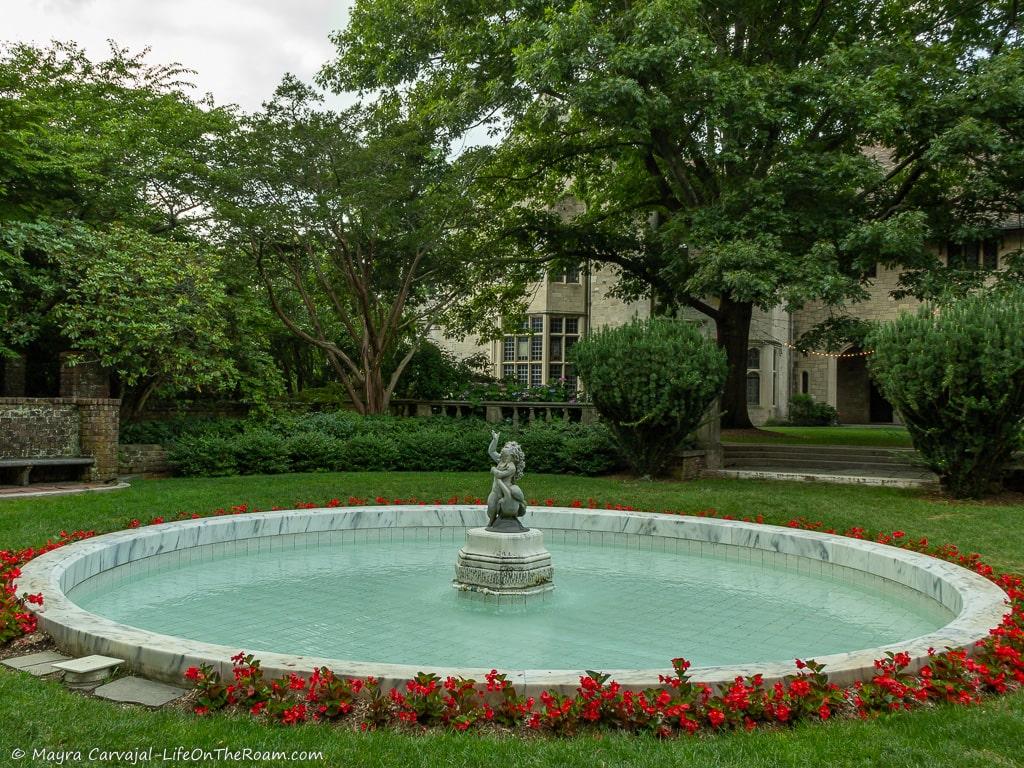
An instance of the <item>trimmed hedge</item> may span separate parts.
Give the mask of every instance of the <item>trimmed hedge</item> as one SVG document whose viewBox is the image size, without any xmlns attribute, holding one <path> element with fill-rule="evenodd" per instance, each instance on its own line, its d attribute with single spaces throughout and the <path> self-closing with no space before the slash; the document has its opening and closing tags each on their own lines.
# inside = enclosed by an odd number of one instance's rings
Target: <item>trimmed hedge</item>
<svg viewBox="0 0 1024 768">
<path fill-rule="evenodd" d="M 224 425 L 212 420 L 205 429 L 193 425 L 168 444 L 168 460 L 176 474 L 186 476 L 212 476 L 322 471 L 483 471 L 490 465 L 486 450 L 493 425 L 478 419 L 365 417 L 346 412 L 285 415 Z M 499 426 L 503 440 L 518 440 L 526 453 L 528 472 L 598 476 L 620 469 L 625 465 L 611 433 L 603 424 L 584 425 L 561 422 L 536 422 L 524 427 Z"/>
<path fill-rule="evenodd" d="M 865 342 L 875 352 L 868 360 L 869 372 L 887 398 L 900 413 L 914 445 L 951 495 L 958 498 L 977 498 L 998 489 L 1015 450 L 1021 446 L 1024 411 L 1024 287 L 975 294 L 946 305 L 928 305 L 873 328 Z"/>
<path fill-rule="evenodd" d="M 639 475 L 657 476 L 667 469 L 674 453 L 697 428 L 711 403 L 720 394 L 726 378 L 726 360 L 724 352 L 692 323 L 674 318 L 656 317 L 643 321 L 634 321 L 619 327 L 599 329 L 574 346 L 569 356 L 591 396 L 594 406 L 610 426 L 625 456 Z"/>
</svg>

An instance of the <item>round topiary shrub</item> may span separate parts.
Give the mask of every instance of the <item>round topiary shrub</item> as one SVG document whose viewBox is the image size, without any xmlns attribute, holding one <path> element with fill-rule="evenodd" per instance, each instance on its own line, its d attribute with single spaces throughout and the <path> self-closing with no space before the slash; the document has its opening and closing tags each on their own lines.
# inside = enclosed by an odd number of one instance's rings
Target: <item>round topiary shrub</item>
<svg viewBox="0 0 1024 768">
<path fill-rule="evenodd" d="M 951 495 L 960 498 L 977 498 L 998 486 L 1014 451 L 1020 446 L 1024 407 L 1024 289 L 973 295 L 949 305 L 921 307 L 919 311 L 876 326 L 867 336 L 866 345 L 874 351 L 868 362 L 870 374 L 906 424 L 914 445 Z"/>
<path fill-rule="evenodd" d="M 678 445 L 698 427 L 707 408 L 721 392 L 726 376 L 726 354 L 702 334 L 696 325 L 682 320 L 661 317 L 594 332 L 574 347 L 571 356 L 597 410 L 613 431 L 626 459 L 639 474 L 655 476 L 664 470 Z"/>
</svg>

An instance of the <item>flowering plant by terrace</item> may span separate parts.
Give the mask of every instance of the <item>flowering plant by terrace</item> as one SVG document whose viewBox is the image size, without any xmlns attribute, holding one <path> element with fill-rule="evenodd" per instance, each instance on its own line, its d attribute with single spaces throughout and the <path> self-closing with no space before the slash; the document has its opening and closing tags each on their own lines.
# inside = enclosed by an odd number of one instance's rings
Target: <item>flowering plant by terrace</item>
<svg viewBox="0 0 1024 768">
<path fill-rule="evenodd" d="M 78 530 L 71 533 L 62 530 L 56 540 L 51 539 L 39 547 L 16 551 L 0 550 L 0 646 L 20 636 L 34 632 L 37 628 L 37 618 L 30 606 L 42 606 L 43 598 L 41 594 L 27 594 L 17 595 L 14 583 L 21 575 L 20 567 L 33 558 L 69 543 L 94 536 L 94 532 Z"/>
<path fill-rule="evenodd" d="M 930 650 L 928 662 L 912 675 L 908 653 L 891 653 L 876 661 L 873 677 L 843 689 L 830 681 L 823 667 L 812 660 L 796 660 L 796 673 L 767 688 L 759 675 L 738 678 L 720 692 L 688 678 L 689 662 L 683 658 L 672 659 L 674 674 L 661 677 L 661 686 L 638 692 L 626 690 L 602 672 L 587 672 L 573 696 L 545 691 L 536 699 L 521 696 L 504 674 L 492 669 L 483 682 L 421 673 L 401 686 L 385 691 L 375 677 L 343 678 L 324 667 L 316 670 L 307 678 L 295 675 L 266 682 L 258 658 L 241 652 L 233 658 L 232 682 L 225 682 L 210 666 L 190 667 L 185 676 L 197 691 L 195 712 L 201 716 L 217 710 L 246 711 L 252 716 L 287 725 L 317 722 L 349 722 L 364 731 L 386 726 L 421 729 L 434 726 L 463 732 L 485 726 L 568 734 L 587 729 L 610 729 L 668 737 L 706 732 L 788 726 L 795 723 L 845 717 L 867 718 L 941 702 L 967 706 L 1024 686 L 1024 585 L 1018 575 L 998 574 L 975 553 L 961 553 L 955 545 L 932 545 L 925 538 L 914 539 L 902 531 L 875 534 L 857 526 L 841 532 L 802 517 L 783 522 L 785 526 L 871 540 L 952 561 L 992 580 L 1008 594 L 1009 609 L 999 626 L 971 649 Z M 31 607 L 42 602 L 39 595 L 16 596 L 13 584 L 24 562 L 68 542 L 92 536 L 93 532 L 77 531 L 20 552 L 0 551 L 0 644 L 37 628 Z M 370 500 L 351 496 L 347 506 L 484 503 L 473 497 L 426 500 L 377 498 Z M 632 510 L 632 506 L 589 500 L 572 499 L 566 506 Z M 242 504 L 214 510 L 211 515 L 242 514 L 261 510 Z M 735 520 L 710 509 L 689 513 L 662 510 L 666 513 Z M 340 507 L 343 501 L 335 497 L 324 504 L 297 502 L 293 508 Z M 202 517 L 196 513 L 178 512 L 176 520 Z M 765 523 L 764 517 L 743 517 L 744 522 Z M 557 506 L 554 498 L 530 504 Z M 155 516 L 149 524 L 165 523 L 164 516 Z M 143 522 L 133 518 L 127 527 L 138 528 Z"/>
</svg>

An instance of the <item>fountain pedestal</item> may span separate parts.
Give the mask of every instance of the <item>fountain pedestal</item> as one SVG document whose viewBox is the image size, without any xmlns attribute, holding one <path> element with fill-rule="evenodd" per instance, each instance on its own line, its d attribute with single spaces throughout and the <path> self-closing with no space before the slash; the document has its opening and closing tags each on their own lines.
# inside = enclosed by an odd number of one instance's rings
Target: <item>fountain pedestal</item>
<svg viewBox="0 0 1024 768">
<path fill-rule="evenodd" d="M 467 529 L 466 542 L 458 554 L 453 585 L 458 590 L 497 596 L 526 596 L 542 594 L 553 590 L 551 556 L 544 546 L 542 531 L 532 529 L 511 533 L 495 531 L 484 528 Z"/>
</svg>

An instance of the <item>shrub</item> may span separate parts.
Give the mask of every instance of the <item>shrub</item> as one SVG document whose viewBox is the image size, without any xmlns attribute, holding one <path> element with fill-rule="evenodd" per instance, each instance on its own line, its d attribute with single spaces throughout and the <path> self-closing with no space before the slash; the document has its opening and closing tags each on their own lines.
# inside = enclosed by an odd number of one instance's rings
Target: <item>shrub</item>
<svg viewBox="0 0 1024 768">
<path fill-rule="evenodd" d="M 1000 481 L 1014 450 L 1020 445 L 1024 405 L 1024 289 L 973 295 L 946 306 L 923 306 L 919 311 L 876 326 L 865 340 L 874 353 L 869 359 L 869 371 L 886 398 L 893 404 L 905 422 L 914 445 L 951 495 L 962 498 L 981 497 Z"/>
<path fill-rule="evenodd" d="M 792 426 L 832 426 L 838 424 L 838 413 L 835 408 L 825 403 L 816 402 L 809 394 L 796 394 L 791 397 L 789 405 L 789 413 L 788 424 Z"/>
<path fill-rule="evenodd" d="M 169 445 L 167 456 L 168 462 L 174 473 L 187 476 L 221 476 L 238 474 L 238 470 L 234 445 L 234 441 L 230 438 L 215 434 L 189 436 Z"/>
<path fill-rule="evenodd" d="M 593 475 L 621 468 L 622 459 L 610 431 L 603 425 L 571 424 L 567 422 L 537 422 L 521 427 L 489 424 L 481 419 L 437 417 L 431 418 L 362 417 L 348 413 L 320 413 L 299 415 L 283 414 L 264 420 L 249 420 L 239 432 L 221 435 L 215 422 L 206 433 L 181 435 L 168 449 L 175 473 L 189 476 L 319 471 L 378 471 L 385 470 L 424 471 L 484 471 L 488 465 L 486 450 L 492 427 L 501 431 L 503 440 L 519 440 L 527 450 L 529 471 Z"/>
<path fill-rule="evenodd" d="M 415 399 L 438 400 L 451 397 L 467 388 L 475 378 L 479 377 L 479 371 L 487 365 L 482 366 L 478 356 L 465 360 L 459 360 L 450 352 L 429 341 L 422 341 L 403 372 L 395 397 Z"/>
<path fill-rule="evenodd" d="M 693 324 L 675 319 L 658 317 L 596 332 L 576 345 L 571 356 L 597 410 L 608 423 L 623 450 L 625 457 L 638 473 L 653 476 L 662 471 L 681 442 L 698 427 L 707 408 L 722 389 L 726 374 L 726 355 Z"/>
<path fill-rule="evenodd" d="M 333 468 L 342 471 L 378 471 L 398 469 L 399 452 L 397 443 L 394 439 L 386 435 L 378 434 L 361 434 L 353 437 L 342 444 L 338 465 Z"/>
<path fill-rule="evenodd" d="M 326 433 L 311 431 L 295 433 L 286 439 L 286 448 L 290 463 L 290 470 L 296 472 L 304 472 L 330 470 L 341 464 L 344 448 L 343 441 Z"/>
<path fill-rule="evenodd" d="M 225 436 L 241 432 L 244 422 L 241 418 L 225 417 L 214 418 L 185 415 L 177 415 L 170 418 L 137 422 L 129 422 L 121 426 L 119 438 L 121 443 L 133 443 L 171 445 L 182 436 L 202 434 L 214 434 Z"/>
<path fill-rule="evenodd" d="M 286 472 L 291 468 L 288 440 L 281 436 L 267 429 L 250 429 L 235 438 L 233 442 L 236 463 L 240 474 L 272 474 Z"/>
</svg>

